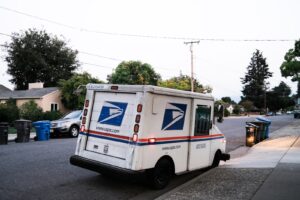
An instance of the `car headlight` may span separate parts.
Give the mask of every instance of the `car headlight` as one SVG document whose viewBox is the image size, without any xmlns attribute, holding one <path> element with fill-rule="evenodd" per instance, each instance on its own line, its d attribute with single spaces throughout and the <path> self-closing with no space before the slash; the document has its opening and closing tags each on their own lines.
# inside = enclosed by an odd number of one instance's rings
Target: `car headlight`
<svg viewBox="0 0 300 200">
<path fill-rule="evenodd" d="M 67 128 L 69 123 L 69 121 L 64 121 L 66 122 L 62 122 L 58 124 L 58 127 L 65 128 Z"/>
</svg>

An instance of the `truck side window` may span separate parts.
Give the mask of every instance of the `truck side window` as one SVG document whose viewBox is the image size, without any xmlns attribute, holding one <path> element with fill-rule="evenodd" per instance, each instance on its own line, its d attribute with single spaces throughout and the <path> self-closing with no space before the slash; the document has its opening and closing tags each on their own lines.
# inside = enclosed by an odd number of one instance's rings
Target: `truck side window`
<svg viewBox="0 0 300 200">
<path fill-rule="evenodd" d="M 194 136 L 208 135 L 209 133 L 210 126 L 211 120 L 211 107 L 206 105 L 197 105 L 195 116 L 195 123 Z"/>
</svg>

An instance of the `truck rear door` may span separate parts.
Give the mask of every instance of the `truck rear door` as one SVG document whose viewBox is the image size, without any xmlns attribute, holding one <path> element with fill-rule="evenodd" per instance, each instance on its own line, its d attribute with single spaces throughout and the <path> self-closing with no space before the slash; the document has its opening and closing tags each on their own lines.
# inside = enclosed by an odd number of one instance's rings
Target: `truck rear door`
<svg viewBox="0 0 300 200">
<path fill-rule="evenodd" d="M 93 105 L 89 128 L 88 127 L 87 133 L 87 137 L 86 150 L 101 155 L 100 157 L 95 156 L 95 160 L 102 159 L 106 157 L 110 157 L 109 161 L 112 162 L 114 159 L 119 160 L 117 163 L 120 163 L 120 160 L 125 160 L 131 159 L 132 151 L 132 147 L 130 144 L 133 131 L 133 123 L 136 110 L 137 98 L 135 93 L 100 92 L 95 92 Z M 98 161 L 105 162 L 105 159 Z M 111 164 L 117 164 L 115 163 L 108 163 Z"/>
</svg>

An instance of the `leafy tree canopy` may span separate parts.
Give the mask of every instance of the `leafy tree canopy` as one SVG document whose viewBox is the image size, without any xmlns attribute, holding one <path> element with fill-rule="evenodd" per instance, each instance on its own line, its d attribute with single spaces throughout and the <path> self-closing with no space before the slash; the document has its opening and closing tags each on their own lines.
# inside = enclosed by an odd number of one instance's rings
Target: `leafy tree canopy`
<svg viewBox="0 0 300 200">
<path fill-rule="evenodd" d="M 287 109 L 287 108 L 295 105 L 295 103 L 292 97 L 290 97 L 291 91 L 290 87 L 285 83 L 283 82 L 281 82 L 278 86 L 274 87 L 271 91 L 267 92 L 267 107 L 268 107 L 270 111 L 274 111 L 275 112 L 281 109 Z"/>
<path fill-rule="evenodd" d="M 179 75 L 181 76 L 171 78 L 167 80 L 159 82 L 159 86 L 164 87 L 176 89 L 188 91 L 191 91 L 191 79 L 189 76 L 185 75 Z M 204 93 L 210 93 L 212 92 L 212 88 L 209 86 L 204 86 L 201 84 L 200 84 L 198 80 L 194 79 L 194 90 L 195 92 Z"/>
<path fill-rule="evenodd" d="M 235 100 L 234 102 L 230 97 L 222 97 L 221 100 L 226 103 L 232 104 L 236 104 Z"/>
<path fill-rule="evenodd" d="M 44 31 L 38 31 L 34 29 L 30 29 L 21 33 L 13 33 L 12 42 L 6 44 L 8 54 L 5 59 L 8 64 L 8 68 L 7 72 L 12 76 L 11 82 L 15 85 L 16 89 L 28 89 L 28 83 L 39 82 L 44 82 L 45 87 L 57 86 L 58 81 L 61 79 L 68 79 L 73 75 L 74 70 L 78 68 L 79 63 L 76 59 L 77 51 L 74 51 L 68 47 L 65 41 L 59 39 L 55 36 L 50 35 Z"/>
<path fill-rule="evenodd" d="M 290 49 L 286 54 L 284 58 L 284 62 L 282 64 L 280 68 L 282 76 L 287 77 L 292 77 L 292 81 L 296 81 L 298 82 L 297 86 L 297 94 L 299 98 L 300 96 L 300 40 L 299 40 L 295 42 L 294 49 Z"/>
<path fill-rule="evenodd" d="M 247 67 L 247 71 L 244 78 L 241 78 L 242 82 L 244 86 L 242 92 L 244 96 L 242 97 L 242 101 L 248 100 L 254 103 L 254 105 L 258 108 L 263 108 L 264 104 L 264 95 L 267 88 L 267 84 L 266 79 L 271 78 L 273 73 L 269 72 L 269 67 L 266 61 L 266 57 L 265 59 L 262 54 L 259 50 L 256 50 L 253 54 L 249 66 Z"/>
<path fill-rule="evenodd" d="M 255 108 L 253 102 L 248 100 L 246 100 L 239 103 L 241 104 L 239 105 L 243 106 L 246 111 L 246 112 L 250 112 L 251 110 Z"/>
<path fill-rule="evenodd" d="M 161 76 L 157 73 L 155 71 L 149 64 L 140 62 L 141 61 L 122 61 L 117 67 L 113 73 L 107 77 L 107 79 L 109 83 L 118 84 L 141 85 L 157 85 L 159 80 L 161 79 Z"/>
<path fill-rule="evenodd" d="M 62 93 L 61 98 L 62 102 L 66 108 L 73 110 L 76 109 L 82 109 L 84 102 L 85 98 L 86 90 L 84 89 L 78 93 L 75 92 L 77 88 L 81 85 L 83 86 L 89 83 L 103 83 L 103 81 L 96 79 L 98 78 L 93 78 L 89 73 L 85 72 L 81 74 L 74 74 L 70 79 L 66 80 L 60 80 L 59 82 L 59 86 Z"/>
</svg>

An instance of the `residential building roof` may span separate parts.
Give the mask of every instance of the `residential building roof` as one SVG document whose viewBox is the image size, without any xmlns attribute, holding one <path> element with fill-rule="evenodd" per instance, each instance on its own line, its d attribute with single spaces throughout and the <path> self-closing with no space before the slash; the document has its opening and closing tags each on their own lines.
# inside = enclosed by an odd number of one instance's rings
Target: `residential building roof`
<svg viewBox="0 0 300 200">
<path fill-rule="evenodd" d="M 11 91 L 10 89 L 0 84 L 0 94 L 4 92 Z"/>
<path fill-rule="evenodd" d="M 0 99 L 8 99 L 12 98 L 13 99 L 34 99 L 41 98 L 46 95 L 53 92 L 58 90 L 58 88 L 56 87 L 50 87 L 46 88 L 38 88 L 27 90 L 21 90 L 9 91 L 5 91 L 0 93 Z"/>
</svg>

